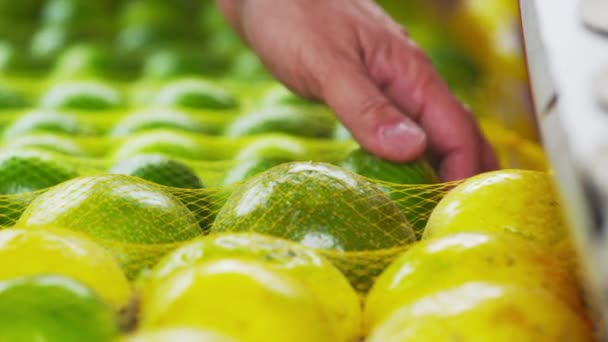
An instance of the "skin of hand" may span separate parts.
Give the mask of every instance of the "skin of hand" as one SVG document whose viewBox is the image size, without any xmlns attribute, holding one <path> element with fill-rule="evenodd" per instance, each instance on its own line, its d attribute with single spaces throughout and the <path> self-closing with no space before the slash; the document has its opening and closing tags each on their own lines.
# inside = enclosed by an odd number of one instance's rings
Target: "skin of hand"
<svg viewBox="0 0 608 342">
<path fill-rule="evenodd" d="M 372 0 L 217 0 L 219 6 L 230 23 L 256 53 L 271 73 L 292 90 L 303 96 L 323 101 L 331 107 L 356 140 L 366 149 L 382 158 L 397 162 L 407 162 L 417 158 L 427 151 L 437 163 L 442 180 L 447 181 L 462 179 L 498 167 L 494 152 L 483 136 L 472 115 L 455 97 L 434 69 L 430 61 L 409 37 L 404 29 L 396 23 Z"/>
</svg>

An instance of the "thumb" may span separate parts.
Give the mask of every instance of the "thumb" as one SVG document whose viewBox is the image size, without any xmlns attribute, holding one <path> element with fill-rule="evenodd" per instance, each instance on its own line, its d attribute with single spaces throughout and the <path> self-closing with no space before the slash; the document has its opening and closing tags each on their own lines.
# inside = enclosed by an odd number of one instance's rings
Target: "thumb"
<svg viewBox="0 0 608 342">
<path fill-rule="evenodd" d="M 323 100 L 335 111 L 339 119 L 349 130 L 355 139 L 367 150 L 385 159 L 397 162 L 403 162 L 415 160 L 423 154 L 426 148 L 427 140 L 425 133 L 413 120 L 399 110 L 379 89 L 362 68 L 343 66 L 332 71 L 332 78 L 325 81 L 322 93 Z"/>
</svg>

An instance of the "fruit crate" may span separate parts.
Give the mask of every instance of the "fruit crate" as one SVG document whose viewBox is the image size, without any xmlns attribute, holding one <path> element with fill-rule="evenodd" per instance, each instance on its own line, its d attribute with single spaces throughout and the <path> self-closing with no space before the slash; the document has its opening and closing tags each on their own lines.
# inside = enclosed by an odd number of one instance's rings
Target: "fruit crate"
<svg viewBox="0 0 608 342">
<path fill-rule="evenodd" d="M 503 170 L 452 183 L 440 183 L 431 165 L 424 159 L 401 165 L 385 162 L 361 149 L 327 106 L 298 97 L 270 77 L 257 58 L 232 33 L 211 1 L 156 1 L 0 0 L 0 318 L 0 341 L 299 341 L 534 340 L 593 340 L 596 335 L 579 277 L 578 259 L 570 243 L 542 147 L 537 144 L 526 98 L 520 95 L 527 79 L 519 50 L 501 48 L 505 30 L 512 28 L 516 15 L 509 1 L 495 1 L 493 7 L 469 0 L 448 13 L 427 2 L 378 1 L 410 30 L 457 95 L 478 113 L 480 125 L 498 153 Z M 510 15 L 488 16 L 496 10 Z"/>
</svg>

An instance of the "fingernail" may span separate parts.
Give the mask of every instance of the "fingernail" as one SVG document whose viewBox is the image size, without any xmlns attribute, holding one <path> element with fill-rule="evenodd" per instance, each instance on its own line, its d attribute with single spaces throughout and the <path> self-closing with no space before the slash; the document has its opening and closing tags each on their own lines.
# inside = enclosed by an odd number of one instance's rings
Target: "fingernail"
<svg viewBox="0 0 608 342">
<path fill-rule="evenodd" d="M 425 132 L 419 127 L 412 122 L 406 122 L 402 121 L 381 129 L 381 135 L 382 143 L 385 147 L 393 150 L 398 149 L 403 150 L 405 148 L 419 149 L 421 145 L 425 144 L 426 138 Z"/>
</svg>

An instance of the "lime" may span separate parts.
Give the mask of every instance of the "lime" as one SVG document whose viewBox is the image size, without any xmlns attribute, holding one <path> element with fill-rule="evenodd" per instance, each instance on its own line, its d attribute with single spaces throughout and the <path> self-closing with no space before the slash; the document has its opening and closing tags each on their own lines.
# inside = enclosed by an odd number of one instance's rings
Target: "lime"
<svg viewBox="0 0 608 342">
<path fill-rule="evenodd" d="M 0 269 L 0 279 L 8 279 L 16 277 L 44 274 L 58 274 L 76 279 L 89 287 L 110 304 L 117 310 L 126 306 L 131 296 L 130 285 L 115 259 L 105 250 L 91 240 L 86 235 L 73 231 L 51 227 L 43 227 L 39 229 L 20 228 L 0 229 L 0 262 L 5 265 L 14 265 L 10 267 L 4 267 Z"/>
<path fill-rule="evenodd" d="M 86 287 L 70 279 L 57 276 L 39 276 L 20 278 L 0 282 L 0 314 L 2 318 L 0 322 L 0 340 L 5 341 L 108 341 L 118 335 L 118 328 L 113 311 Z"/>
<path fill-rule="evenodd" d="M 21 91 L 14 89 L 8 85 L 0 84 L 0 109 L 8 109 L 26 107 L 28 104 L 26 97 Z"/>
<path fill-rule="evenodd" d="M 272 159 L 287 160 L 293 161 L 305 159 L 309 150 L 307 146 L 299 139 L 285 135 L 277 135 L 275 136 L 260 136 L 253 139 L 242 148 L 235 157 L 236 160 Z"/>
<path fill-rule="evenodd" d="M 119 162 L 112 167 L 108 172 L 116 174 L 123 174 L 137 177 L 165 186 L 184 189 L 203 189 L 204 185 L 194 170 L 184 163 L 175 160 L 160 154 L 140 154 Z M 208 194 L 204 194 L 200 192 L 191 192 L 179 193 L 178 197 L 195 215 L 202 229 L 207 230 L 210 224 L 211 214 L 211 205 L 208 199 Z"/>
<path fill-rule="evenodd" d="M 422 159 L 409 163 L 399 164 L 381 159 L 360 148 L 350 153 L 341 165 L 345 168 L 362 176 L 393 184 L 383 184 L 379 187 L 394 201 L 414 227 L 418 236 L 422 235 L 428 219 L 437 202 L 437 195 L 432 188 L 414 186 L 418 184 L 434 184 L 440 182 L 433 169 L 426 160 Z M 399 186 L 395 184 L 406 185 L 414 185 L 412 186 Z"/>
<path fill-rule="evenodd" d="M 273 268 L 264 263 L 244 260 L 222 259 L 194 265 L 176 272 L 159 284 L 155 296 L 149 297 L 141 313 L 141 324 L 143 328 L 158 327 L 189 326 L 212 329 L 220 333 L 227 332 L 240 341 L 307 341 L 336 341 L 336 336 L 316 298 L 304 285 L 284 272 Z"/>
<path fill-rule="evenodd" d="M 199 79 L 181 79 L 169 83 L 160 89 L 154 100 L 157 105 L 176 106 L 197 109 L 232 109 L 238 107 L 238 102 L 230 92 L 212 83 Z"/>
<path fill-rule="evenodd" d="M 237 162 L 227 173 L 223 181 L 223 185 L 228 186 L 241 182 L 250 178 L 275 166 L 285 163 L 290 162 L 290 160 L 282 159 L 253 159 L 251 160 L 246 160 Z"/>
<path fill-rule="evenodd" d="M 42 133 L 34 133 L 21 136 L 17 136 L 8 140 L 5 144 L 3 150 L 12 151 L 26 149 L 33 149 L 40 150 L 62 154 L 70 156 L 85 156 L 88 154 L 79 143 L 79 142 L 68 136 L 62 136 L 55 134 L 40 132 Z"/>
<path fill-rule="evenodd" d="M 13 138 L 31 133 L 47 132 L 50 133 L 59 133 L 69 135 L 92 135 L 96 133 L 96 129 L 88 125 L 72 115 L 49 111 L 32 111 L 21 116 L 10 125 L 6 127 L 3 134 L 5 139 Z"/>
<path fill-rule="evenodd" d="M 130 137 L 123 142 L 113 154 L 114 158 L 120 160 L 126 159 L 134 155 L 148 153 L 159 153 L 178 158 L 195 160 L 202 159 L 200 146 L 194 138 L 188 135 L 168 130 L 144 132 Z"/>
<path fill-rule="evenodd" d="M 16 150 L 10 151 L 0 152 L 0 194 L 17 194 L 44 189 L 74 178 L 78 176 L 77 172 L 69 167 L 64 165 L 51 154 L 40 151 L 30 150 Z"/>
<path fill-rule="evenodd" d="M 311 104 L 316 102 L 299 96 L 290 91 L 290 90 L 281 84 L 277 84 L 277 85 L 269 89 L 265 95 L 263 100 L 266 105 L 302 105 Z"/>
<path fill-rule="evenodd" d="M 557 299 L 541 289 L 525 287 L 518 287 L 482 282 L 471 282 L 460 286 L 444 290 L 422 298 L 410 305 L 403 307 L 373 329 L 368 339 L 371 342 L 447 341 L 495 341 L 499 342 L 522 341 L 593 341 L 592 331 L 586 321 Z"/>
<path fill-rule="evenodd" d="M 135 275 L 141 268 L 154 264 L 160 255 L 177 243 L 198 236 L 200 231 L 196 218 L 180 201 L 171 194 L 159 187 L 135 177 L 119 175 L 101 175 L 79 178 L 66 182 L 47 191 L 34 200 L 20 218 L 19 223 L 24 226 L 42 226 L 51 224 L 87 233 L 114 254 L 126 268 L 129 276 Z"/>
<path fill-rule="evenodd" d="M 105 84 L 93 81 L 72 81 L 70 82 L 58 83 L 51 87 L 41 99 L 41 105 L 45 107 L 67 109 L 96 110 L 104 110 L 119 107 L 122 103 L 121 94 L 115 89 Z"/>
<path fill-rule="evenodd" d="M 409 224 L 396 205 L 373 184 L 341 168 L 327 164 L 308 162 L 282 164 L 252 178 L 234 192 L 218 215 L 211 230 L 218 232 L 227 232 L 250 231 L 270 234 L 299 242 L 309 247 L 342 251 L 364 251 L 391 248 L 415 241 L 415 236 Z"/>
<path fill-rule="evenodd" d="M 142 76 L 146 78 L 153 79 L 168 79 L 174 77 L 196 75 L 203 73 L 207 74 L 209 73 L 213 74 L 215 61 L 210 60 L 209 56 L 202 52 L 200 47 L 185 48 L 177 47 L 168 47 L 154 51 L 144 61 Z"/>
<path fill-rule="evenodd" d="M 117 136 L 126 136 L 134 133 L 161 128 L 165 128 L 178 130 L 198 132 L 203 132 L 206 130 L 200 124 L 189 115 L 183 112 L 172 109 L 151 109 L 145 111 L 137 112 L 127 115 L 112 128 L 112 135 Z"/>
<path fill-rule="evenodd" d="M 0 195 L 20 195 L 18 196 L 0 196 L 0 226 L 11 226 L 17 221 L 22 213 L 30 202 L 34 197 L 30 192 L 48 188 L 78 176 L 77 171 L 61 163 L 52 155 L 44 152 L 32 150 L 15 150 L 0 152 Z"/>
<path fill-rule="evenodd" d="M 213 235 L 193 240 L 164 257 L 142 282 L 142 302 L 145 311 L 146 298 L 157 296 L 155 287 L 168 277 L 178 271 L 206 261 L 219 259 L 234 258 L 241 260 L 252 260 L 266 263 L 274 269 L 282 270 L 305 285 L 317 298 L 327 315 L 329 321 L 337 331 L 340 341 L 354 341 L 359 333 L 361 319 L 359 297 L 341 273 L 331 263 L 307 248 L 289 241 L 253 233 L 241 233 L 239 234 Z"/>
<path fill-rule="evenodd" d="M 81 43 L 67 48 L 59 57 L 56 62 L 52 73 L 55 78 L 64 79 L 95 76 L 108 76 L 108 73 L 112 67 L 112 58 L 107 49 L 101 46 L 90 44 L 85 44 Z"/>
<path fill-rule="evenodd" d="M 279 107 L 266 108 L 260 111 L 249 113 L 234 120 L 232 124 L 227 128 L 225 135 L 232 137 L 246 136 L 267 133 L 284 133 L 299 136 L 322 138 L 327 138 L 331 135 L 335 121 L 333 115 L 323 108 L 315 106 L 283 106 Z"/>
<path fill-rule="evenodd" d="M 203 188 L 203 184 L 195 172 L 187 165 L 181 162 L 171 159 L 165 155 L 157 154 L 140 154 L 119 162 L 109 169 L 109 173 L 121 174 L 138 177 L 164 186 L 188 189 L 198 189 Z"/>
</svg>

